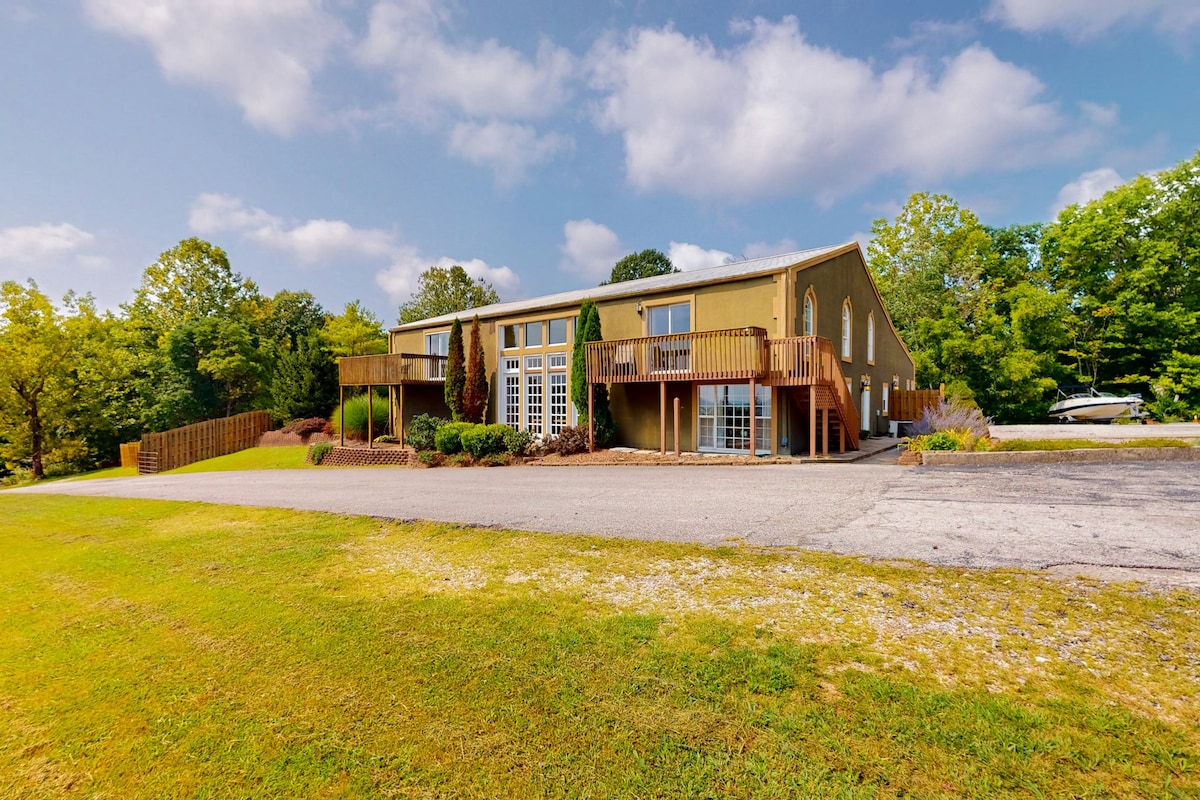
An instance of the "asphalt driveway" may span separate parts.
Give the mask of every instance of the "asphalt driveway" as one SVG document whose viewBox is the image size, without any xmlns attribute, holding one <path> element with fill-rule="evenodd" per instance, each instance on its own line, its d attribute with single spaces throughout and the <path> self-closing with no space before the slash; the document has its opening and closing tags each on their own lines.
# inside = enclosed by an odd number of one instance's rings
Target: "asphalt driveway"
<svg viewBox="0 0 1200 800">
<path fill-rule="evenodd" d="M 1200 472 L 1194 463 L 1051 464 L 1022 467 L 909 468 L 870 463 L 733 467 L 531 467 L 484 469 L 349 469 L 206 473 L 42 484 L 10 492 L 167 499 L 325 511 L 400 519 L 422 519 L 548 532 L 575 532 L 653 540 L 797 547 L 889 559 L 900 558 L 954 566 L 1044 568 L 1109 578 L 1133 578 L 1200 589 Z"/>
</svg>

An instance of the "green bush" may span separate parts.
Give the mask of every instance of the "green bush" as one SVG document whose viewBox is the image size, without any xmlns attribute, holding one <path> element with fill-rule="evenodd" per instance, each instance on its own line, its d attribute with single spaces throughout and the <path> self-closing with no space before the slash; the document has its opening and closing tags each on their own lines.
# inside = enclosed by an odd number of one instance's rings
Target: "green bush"
<svg viewBox="0 0 1200 800">
<path fill-rule="evenodd" d="M 417 457 L 419 462 L 427 466 L 439 466 L 443 458 L 442 454 L 433 449 L 428 450 L 422 450 L 418 452 Z"/>
<path fill-rule="evenodd" d="M 530 450 L 534 443 L 534 437 L 531 431 L 508 428 L 505 434 L 505 451 L 510 454 L 516 456 L 523 456 L 529 454 Z"/>
<path fill-rule="evenodd" d="M 368 436 L 368 396 L 364 394 L 347 399 L 342 407 L 335 409 L 330 423 L 334 434 L 341 434 L 342 417 L 344 412 L 344 435 L 348 438 L 366 440 Z M 389 417 L 388 399 L 376 393 L 373 403 L 373 431 L 379 433 L 387 433 Z"/>
<path fill-rule="evenodd" d="M 962 440 L 947 431 L 939 431 L 915 437 L 908 442 L 907 449 L 914 451 L 956 451 L 964 449 Z"/>
<path fill-rule="evenodd" d="M 451 422 L 443 425 L 438 428 L 435 435 L 435 445 L 437 450 L 443 454 L 450 455 L 460 453 L 463 448 L 461 437 L 464 430 L 474 427 L 472 423 L 460 422 Z"/>
<path fill-rule="evenodd" d="M 462 450 L 477 459 L 485 456 L 504 452 L 505 446 L 505 436 L 510 429 L 506 425 L 496 424 L 490 425 L 476 424 L 464 429 L 461 433 L 460 438 Z"/>
<path fill-rule="evenodd" d="M 404 440 L 418 452 L 436 450 L 436 441 L 435 437 L 438 429 L 447 424 L 448 420 L 428 414 L 419 414 L 410 420 Z"/>
<path fill-rule="evenodd" d="M 311 446 L 309 452 L 309 458 L 312 464 L 316 465 L 320 465 L 324 459 L 333 449 L 333 444 L 326 442 L 320 442 Z"/>
<path fill-rule="evenodd" d="M 504 453 L 495 453 L 484 456 L 477 463 L 482 466 L 503 466 L 508 465 L 510 457 Z"/>
</svg>

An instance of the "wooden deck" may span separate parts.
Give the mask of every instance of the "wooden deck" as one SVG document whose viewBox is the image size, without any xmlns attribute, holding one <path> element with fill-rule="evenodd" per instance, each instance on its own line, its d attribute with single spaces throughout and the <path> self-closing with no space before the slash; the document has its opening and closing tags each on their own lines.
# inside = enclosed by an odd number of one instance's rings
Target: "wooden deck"
<svg viewBox="0 0 1200 800">
<path fill-rule="evenodd" d="M 765 372 L 767 332 L 761 327 L 742 328 L 645 337 L 587 343 L 586 348 L 588 382 L 593 383 L 617 383 L 683 381 L 719 382 L 724 381 L 743 381 L 760 378 Z"/>
<path fill-rule="evenodd" d="M 398 386 L 416 384 L 439 384 L 444 382 L 447 357 L 412 354 L 384 354 L 366 356 L 346 357 L 339 360 L 339 378 L 341 386 Z"/>
</svg>

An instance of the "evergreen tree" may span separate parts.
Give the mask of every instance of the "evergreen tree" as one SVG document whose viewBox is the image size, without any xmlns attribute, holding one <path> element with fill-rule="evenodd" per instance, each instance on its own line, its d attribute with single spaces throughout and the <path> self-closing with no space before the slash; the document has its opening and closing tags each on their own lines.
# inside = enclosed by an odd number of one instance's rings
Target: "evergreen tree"
<svg viewBox="0 0 1200 800">
<path fill-rule="evenodd" d="M 294 350 L 284 351 L 279 357 L 271 390 L 273 415 L 279 422 L 299 418 L 326 417 L 338 403 L 339 389 L 337 366 L 329 350 L 322 345 L 318 335 L 315 331 L 307 337 L 299 339 Z"/>
<path fill-rule="evenodd" d="M 488 400 L 488 382 L 485 370 L 484 350 L 481 337 L 480 319 L 476 316 L 472 323 L 463 397 L 463 417 L 466 422 L 483 423 Z"/>
<path fill-rule="evenodd" d="M 571 399 L 576 408 L 579 419 L 587 419 L 588 410 L 586 372 L 586 353 L 584 335 L 589 318 L 596 310 L 594 303 L 589 299 L 585 299 L 581 304 L 579 316 L 576 325 L 576 333 L 573 343 L 570 378 Z"/>
<path fill-rule="evenodd" d="M 453 421 L 464 421 L 464 397 L 466 385 L 466 375 L 464 363 L 464 351 L 461 321 L 456 318 L 452 325 L 448 342 L 448 358 L 444 383 L 444 395 L 446 404 L 451 410 Z"/>
<path fill-rule="evenodd" d="M 604 447 L 609 445 L 615 440 L 616 426 L 609 405 L 608 388 L 606 384 L 596 382 L 593 394 L 594 419 L 593 430 L 597 446 Z M 586 318 L 582 307 L 578 326 L 576 353 L 579 358 L 583 357 L 582 343 L 602 341 L 602 331 L 598 309 L 589 300 Z M 586 380 L 586 373 L 578 385 L 582 387 L 582 404 L 578 404 L 580 420 L 587 420 L 588 410 Z M 574 380 L 577 361 L 573 362 L 572 376 Z"/>
</svg>

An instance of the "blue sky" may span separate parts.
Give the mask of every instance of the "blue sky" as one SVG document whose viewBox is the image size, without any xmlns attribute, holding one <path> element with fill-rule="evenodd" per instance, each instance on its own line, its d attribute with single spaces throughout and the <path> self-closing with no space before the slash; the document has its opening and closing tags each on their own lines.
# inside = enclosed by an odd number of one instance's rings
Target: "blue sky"
<svg viewBox="0 0 1200 800">
<path fill-rule="evenodd" d="M 226 248 L 234 268 L 269 292 L 307 288 L 331 311 L 357 297 L 390 325 L 424 267 L 460 263 L 513 299 L 597 284 L 618 257 L 648 247 L 660 248 L 685 269 L 866 237 L 874 218 L 892 216 L 912 191 L 945 191 L 993 225 L 1049 220 L 1064 203 L 1090 199 L 1125 179 L 1190 158 L 1200 146 L 1200 4 L 1194 0 L 1066 0 L 730 2 L 493 2 L 405 0 L 0 0 L 0 280 L 33 278 L 53 297 L 75 288 L 110 308 L 129 299 L 144 267 L 184 237 L 199 236 Z"/>
</svg>

